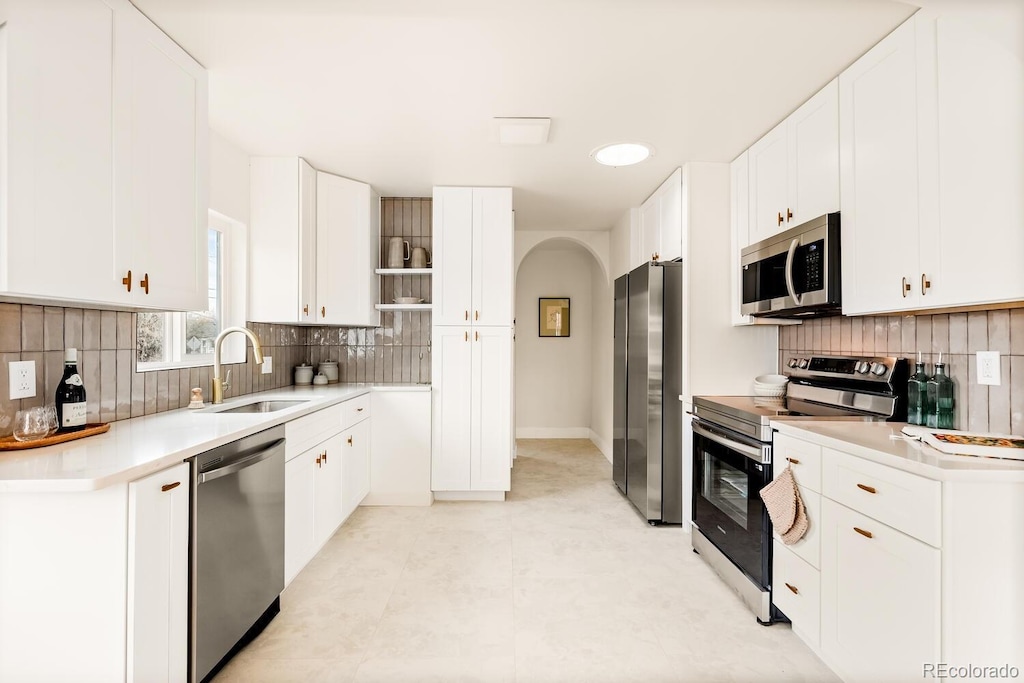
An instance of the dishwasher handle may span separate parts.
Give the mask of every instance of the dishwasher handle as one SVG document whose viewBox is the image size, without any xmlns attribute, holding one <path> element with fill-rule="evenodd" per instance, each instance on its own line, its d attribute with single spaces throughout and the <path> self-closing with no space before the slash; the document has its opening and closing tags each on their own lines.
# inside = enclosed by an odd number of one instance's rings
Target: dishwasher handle
<svg viewBox="0 0 1024 683">
<path fill-rule="evenodd" d="M 280 439 L 248 456 L 234 461 L 224 466 L 200 473 L 198 476 L 198 483 L 201 484 L 232 474 L 271 457 L 279 447 L 284 445 L 286 439 Z"/>
</svg>

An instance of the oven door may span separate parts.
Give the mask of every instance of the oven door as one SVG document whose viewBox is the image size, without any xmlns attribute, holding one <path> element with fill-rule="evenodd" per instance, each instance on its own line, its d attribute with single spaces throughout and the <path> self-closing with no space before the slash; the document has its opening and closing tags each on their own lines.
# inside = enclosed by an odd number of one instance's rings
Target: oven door
<svg viewBox="0 0 1024 683">
<path fill-rule="evenodd" d="M 698 420 L 693 421 L 694 478 L 693 521 L 700 532 L 757 584 L 765 588 L 770 587 L 770 523 L 759 491 L 771 480 L 770 446 Z"/>
</svg>

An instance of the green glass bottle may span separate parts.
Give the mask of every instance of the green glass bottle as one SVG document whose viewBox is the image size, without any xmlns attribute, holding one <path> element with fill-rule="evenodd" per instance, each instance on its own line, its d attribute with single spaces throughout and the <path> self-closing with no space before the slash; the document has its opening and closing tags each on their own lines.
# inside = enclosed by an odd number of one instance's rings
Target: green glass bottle
<svg viewBox="0 0 1024 683">
<path fill-rule="evenodd" d="M 953 429 L 955 420 L 954 391 L 954 382 L 946 373 L 946 367 L 941 361 L 936 363 L 934 376 L 927 383 L 927 397 L 930 405 L 927 415 L 927 426 L 932 428 L 945 429 Z"/>
<path fill-rule="evenodd" d="M 925 425 L 930 406 L 928 399 L 927 384 L 930 378 L 926 372 L 919 353 L 918 360 L 915 365 L 915 371 L 908 381 L 908 414 L 907 421 L 914 425 Z"/>
</svg>

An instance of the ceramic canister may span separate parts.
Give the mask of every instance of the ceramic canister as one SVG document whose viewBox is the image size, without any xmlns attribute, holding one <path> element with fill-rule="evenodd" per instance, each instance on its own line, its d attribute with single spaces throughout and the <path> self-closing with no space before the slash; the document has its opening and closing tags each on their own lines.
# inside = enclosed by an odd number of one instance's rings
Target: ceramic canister
<svg viewBox="0 0 1024 683">
<path fill-rule="evenodd" d="M 313 380 L 313 368 L 311 365 L 304 364 L 295 367 L 294 371 L 295 385 L 310 385 Z"/>
<path fill-rule="evenodd" d="M 329 383 L 336 383 L 339 379 L 339 365 L 337 361 L 324 361 L 319 364 L 318 368 L 318 372 L 326 376 Z"/>
</svg>

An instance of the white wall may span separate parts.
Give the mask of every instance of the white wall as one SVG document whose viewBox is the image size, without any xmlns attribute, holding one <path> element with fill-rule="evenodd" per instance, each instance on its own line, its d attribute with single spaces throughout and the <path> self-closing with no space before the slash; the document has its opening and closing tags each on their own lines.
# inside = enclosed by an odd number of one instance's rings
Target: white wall
<svg viewBox="0 0 1024 683">
<path fill-rule="evenodd" d="M 210 188 L 209 197 L 210 209 L 245 225 L 249 225 L 250 209 L 250 186 L 249 155 L 211 129 L 209 138 Z"/>
<path fill-rule="evenodd" d="M 600 270 L 590 253 L 580 246 L 565 242 L 556 249 L 541 247 L 529 253 L 522 262 L 516 277 L 516 320 L 515 365 L 517 438 L 589 438 L 591 423 L 592 397 L 592 293 L 593 270 Z M 570 297 L 570 336 L 566 338 L 538 338 L 538 301 L 540 297 Z"/>
<path fill-rule="evenodd" d="M 613 354 L 614 291 L 612 282 L 605 278 L 598 268 L 593 268 L 591 274 L 592 320 L 591 367 L 590 373 L 592 385 L 591 394 L 590 438 L 610 462 L 612 458 Z"/>
</svg>

